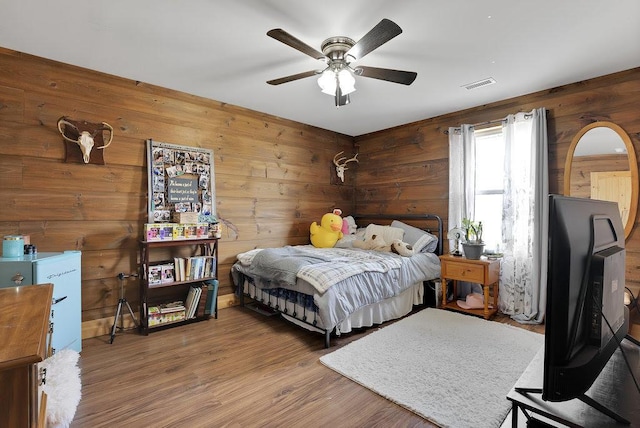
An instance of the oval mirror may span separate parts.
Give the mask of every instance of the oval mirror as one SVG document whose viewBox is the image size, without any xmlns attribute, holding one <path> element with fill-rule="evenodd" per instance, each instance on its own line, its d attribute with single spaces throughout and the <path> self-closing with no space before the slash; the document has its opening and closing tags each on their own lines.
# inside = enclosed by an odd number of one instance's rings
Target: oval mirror
<svg viewBox="0 0 640 428">
<path fill-rule="evenodd" d="M 619 126 L 610 122 L 595 122 L 586 126 L 573 138 L 566 158 L 564 174 L 564 195 L 614 201 L 618 203 L 625 232 L 625 238 L 629 236 L 635 222 L 638 200 L 638 167 L 635 152 L 628 134 Z"/>
</svg>

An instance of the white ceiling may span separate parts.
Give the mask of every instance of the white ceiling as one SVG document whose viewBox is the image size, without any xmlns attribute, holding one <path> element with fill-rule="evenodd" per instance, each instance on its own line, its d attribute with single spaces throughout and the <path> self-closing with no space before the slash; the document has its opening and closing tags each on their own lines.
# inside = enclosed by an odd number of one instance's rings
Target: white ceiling
<svg viewBox="0 0 640 428">
<path fill-rule="evenodd" d="M 135 80 L 146 82 L 355 136 L 557 86 L 640 66 L 640 0 L 532 0 L 528 2 L 513 0 L 343 0 L 339 1 L 275 0 L 0 0 L 0 46 Z M 318 50 L 323 40 L 331 36 L 347 36 L 357 41 L 384 17 L 393 20 L 404 32 L 354 64 L 414 71 L 419 75 L 411 87 L 359 76 L 350 105 L 335 109 L 333 98 L 321 93 L 314 76 L 274 87 L 265 81 L 301 72 L 323 68 L 323 64 L 265 35 L 271 28 L 281 28 Z M 491 77 L 498 83 L 469 91 L 461 86 Z"/>
</svg>

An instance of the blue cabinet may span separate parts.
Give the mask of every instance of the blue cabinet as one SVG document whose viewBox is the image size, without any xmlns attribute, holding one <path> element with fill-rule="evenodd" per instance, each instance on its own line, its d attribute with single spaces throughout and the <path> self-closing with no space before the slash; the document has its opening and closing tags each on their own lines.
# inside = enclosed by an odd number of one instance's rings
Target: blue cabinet
<svg viewBox="0 0 640 428">
<path fill-rule="evenodd" d="M 52 346 L 56 351 L 67 348 L 80 352 L 82 347 L 81 318 L 81 251 L 66 251 L 64 252 L 46 252 L 13 258 L 0 257 L 0 288 L 12 287 L 24 285 L 52 283 L 54 286 L 51 310 L 51 320 L 53 324 Z"/>
</svg>

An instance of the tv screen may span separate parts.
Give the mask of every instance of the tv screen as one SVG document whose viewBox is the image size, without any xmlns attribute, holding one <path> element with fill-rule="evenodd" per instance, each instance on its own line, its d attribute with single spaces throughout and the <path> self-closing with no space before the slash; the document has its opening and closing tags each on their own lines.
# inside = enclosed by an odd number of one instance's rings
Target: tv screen
<svg viewBox="0 0 640 428">
<path fill-rule="evenodd" d="M 625 318 L 624 294 L 625 282 L 625 252 L 624 231 L 617 203 L 590 199 L 550 195 L 549 216 L 549 240 L 544 368 L 542 399 L 549 401 L 565 401 L 582 396 L 594 382 L 628 331 L 628 322 Z"/>
</svg>

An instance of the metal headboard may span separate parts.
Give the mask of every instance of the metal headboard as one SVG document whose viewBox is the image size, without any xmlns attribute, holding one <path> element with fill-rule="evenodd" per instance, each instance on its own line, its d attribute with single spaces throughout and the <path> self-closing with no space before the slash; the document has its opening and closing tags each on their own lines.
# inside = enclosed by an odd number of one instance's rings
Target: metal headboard
<svg viewBox="0 0 640 428">
<path fill-rule="evenodd" d="M 420 227 L 422 229 L 433 234 L 436 234 L 438 238 L 437 255 L 443 255 L 443 223 L 440 216 L 433 214 L 396 214 L 398 215 L 390 214 L 365 214 L 361 215 L 355 214 L 351 214 L 354 219 L 373 220 L 415 220 L 437 221 L 437 229 L 435 232 L 432 228 Z"/>
</svg>

